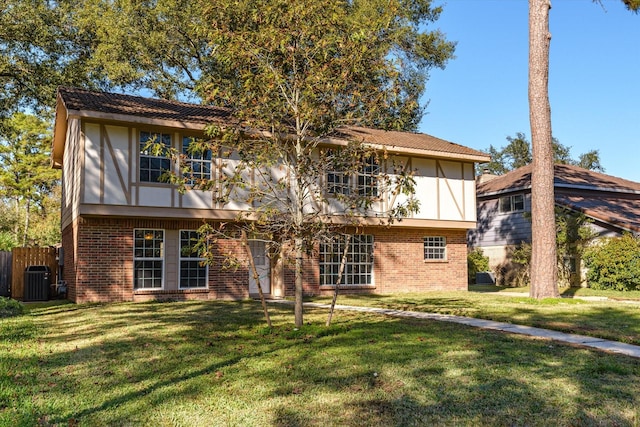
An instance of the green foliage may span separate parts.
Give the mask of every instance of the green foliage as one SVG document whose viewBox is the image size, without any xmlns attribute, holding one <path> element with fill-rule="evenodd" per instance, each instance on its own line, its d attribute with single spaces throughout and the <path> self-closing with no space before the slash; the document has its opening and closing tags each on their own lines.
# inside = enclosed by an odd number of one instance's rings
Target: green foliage
<svg viewBox="0 0 640 427">
<path fill-rule="evenodd" d="M 625 5 L 629 10 L 634 12 L 637 13 L 640 9 L 640 0 L 622 0 Z"/>
<path fill-rule="evenodd" d="M 339 123 L 356 122 L 377 127 L 414 130 L 422 114 L 419 102 L 430 67 L 443 67 L 452 55 L 454 46 L 437 31 L 426 31 L 427 25 L 436 21 L 442 9 L 432 7 L 428 1 L 404 2 L 399 1 L 345 2 L 332 0 L 293 2 L 285 0 L 245 0 L 237 2 L 218 2 L 206 11 L 207 20 L 217 24 L 209 29 L 208 38 L 213 48 L 211 54 L 217 65 L 216 72 L 206 75 L 203 87 L 205 98 L 217 104 L 233 108 L 241 119 L 248 120 L 256 128 L 290 133 L 297 126 L 305 126 L 309 133 L 325 133 Z"/>
<path fill-rule="evenodd" d="M 556 207 L 556 239 L 558 262 L 558 275 L 559 283 L 574 286 L 579 286 L 580 275 L 580 271 L 572 272 L 571 262 L 579 263 L 585 249 L 596 235 L 595 231 L 590 226 L 592 220 L 584 214 L 571 211 L 567 209 Z"/>
<path fill-rule="evenodd" d="M 0 297 L 0 318 L 14 317 L 19 315 L 23 313 L 24 309 L 23 304 L 18 301 L 8 298 L 4 297 Z"/>
<path fill-rule="evenodd" d="M 640 239 L 629 234 L 620 237 L 607 239 L 591 246 L 585 250 L 584 259 L 588 269 L 587 276 L 589 286 L 595 289 L 607 289 L 624 291 L 633 290 L 640 290 Z"/>
<path fill-rule="evenodd" d="M 508 145 L 498 149 L 491 145 L 486 151 L 491 157 L 491 161 L 487 164 L 478 166 L 479 169 L 486 169 L 489 173 L 497 175 L 502 175 L 508 172 L 532 163 L 533 158 L 532 155 L 531 144 L 524 133 L 518 132 L 515 137 L 507 136 Z M 594 171 L 604 172 L 604 168 L 601 166 L 599 154 L 598 150 L 592 150 L 586 153 L 580 154 L 578 159 L 576 160 L 571 157 L 570 148 L 561 144 L 555 137 L 552 142 L 554 158 L 554 162 L 558 164 L 568 164 L 577 166 Z"/>
<path fill-rule="evenodd" d="M 575 260 L 579 262 L 585 249 L 596 235 L 590 226 L 592 220 L 583 214 L 556 207 L 555 212 L 557 265 L 559 274 L 558 281 L 560 285 L 575 285 L 574 280 L 579 280 L 579 276 L 574 277 L 569 260 Z M 530 274 L 532 249 L 530 243 L 522 243 L 515 248 L 511 254 L 511 260 L 515 265 L 509 267 L 511 271 L 507 273 L 506 277 L 501 278 L 501 282 L 509 285 L 518 287 L 530 285 Z M 526 216 L 530 221 L 530 215 Z"/>
<path fill-rule="evenodd" d="M 346 226 L 357 225 L 363 216 L 376 217 L 382 222 L 397 220 L 417 210 L 417 202 L 412 196 L 415 189 L 413 171 L 395 162 L 393 156 L 367 146 L 358 138 L 338 133 L 343 125 L 365 125 L 391 129 L 415 130 L 423 112 L 419 102 L 430 68 L 444 66 L 453 53 L 454 44 L 446 41 L 440 32 L 426 29 L 440 16 L 441 8 L 432 6 L 430 1 L 381 0 L 348 2 L 329 0 L 292 2 L 288 0 L 242 0 L 214 2 L 203 7 L 204 22 L 216 23 L 199 28 L 209 44 L 206 60 L 214 65 L 215 70 L 201 74 L 196 90 L 206 102 L 229 108 L 239 122 L 210 126 L 208 148 L 226 158 L 223 177 L 216 182 L 222 187 L 218 203 L 225 204 L 231 200 L 247 202 L 250 214 L 238 217 L 240 223 L 250 215 L 253 221 L 246 225 L 248 234 L 259 235 L 270 242 L 270 251 L 288 247 L 295 262 L 296 290 L 296 323 L 301 324 L 302 296 L 302 255 L 313 251 L 319 241 L 328 240 Z M 339 176 L 340 184 L 331 191 L 317 185 L 328 181 L 327 175 Z M 327 221 L 328 198 L 341 217 L 340 221 Z M 332 136 L 350 142 L 338 148 L 329 143 Z M 167 177 L 172 182 L 180 184 L 181 177 Z M 390 208 L 382 212 L 380 207 L 388 202 Z M 207 188 L 208 183 L 199 183 L 197 188 Z"/>
<path fill-rule="evenodd" d="M 476 273 L 481 272 L 485 272 L 490 270 L 489 265 L 489 257 L 484 256 L 482 249 L 477 248 L 472 251 L 468 253 L 467 259 L 468 273 L 468 284 L 475 283 Z"/>
<path fill-rule="evenodd" d="M 47 122 L 35 116 L 22 113 L 17 113 L 0 122 L 0 197 L 3 202 L 0 212 L 0 231 L 12 237 L 2 239 L 4 245 L 15 243 L 26 245 L 40 243 L 45 245 L 59 242 L 59 199 L 60 171 L 51 168 L 50 163 L 51 131 Z"/>
<path fill-rule="evenodd" d="M 47 1 L 4 0 L 0 4 L 0 91 L 0 118 L 18 110 L 34 109 L 38 112 L 51 112 L 55 101 L 55 94 L 58 86 L 63 85 L 90 87 L 105 87 L 104 76 L 100 68 L 91 66 L 90 60 L 95 41 L 94 34 L 81 31 L 76 25 L 75 12 L 82 7 L 77 1 L 62 0 L 53 2 Z M 99 22 L 96 15 L 94 26 Z"/>
</svg>

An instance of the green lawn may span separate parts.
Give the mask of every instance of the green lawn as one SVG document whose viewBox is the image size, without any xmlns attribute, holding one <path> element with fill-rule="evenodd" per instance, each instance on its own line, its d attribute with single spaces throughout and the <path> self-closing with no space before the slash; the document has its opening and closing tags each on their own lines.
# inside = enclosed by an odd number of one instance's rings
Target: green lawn
<svg viewBox="0 0 640 427">
<path fill-rule="evenodd" d="M 486 287 L 477 292 L 435 292 L 415 294 L 402 294 L 375 296 L 368 295 L 356 296 L 342 295 L 339 299 L 340 304 L 360 305 L 457 315 L 526 325 L 591 336 L 633 344 L 640 345 L 640 301 L 622 302 L 621 298 L 631 299 L 627 293 L 616 292 L 608 296 L 617 299 L 605 301 L 588 301 L 576 298 L 565 298 L 537 300 L 522 296 L 514 296 L 513 292 L 523 292 L 523 288 L 515 289 L 500 289 L 499 295 L 487 293 L 491 289 Z M 329 303 L 331 298 L 313 298 L 315 302 Z M 603 296 L 601 292 L 581 293 L 584 296 Z"/>
<path fill-rule="evenodd" d="M 21 317 L 0 319 L 0 425 L 165 426 L 291 426 L 532 425 L 640 425 L 640 360 L 539 340 L 440 322 L 397 319 L 368 314 L 337 312 L 332 326 L 325 329 L 326 310 L 306 310 L 306 326 L 295 331 L 291 307 L 270 307 L 275 328 L 266 329 L 258 302 L 208 302 L 33 306 Z"/>
<path fill-rule="evenodd" d="M 590 297 L 594 296 L 605 297 L 615 300 L 623 300 L 640 301 L 640 291 L 637 290 L 631 291 L 597 290 L 589 288 L 564 288 L 559 291 L 562 297 Z M 529 287 L 509 287 L 490 285 L 470 285 L 469 290 L 473 292 L 487 292 L 510 293 L 529 293 Z"/>
</svg>

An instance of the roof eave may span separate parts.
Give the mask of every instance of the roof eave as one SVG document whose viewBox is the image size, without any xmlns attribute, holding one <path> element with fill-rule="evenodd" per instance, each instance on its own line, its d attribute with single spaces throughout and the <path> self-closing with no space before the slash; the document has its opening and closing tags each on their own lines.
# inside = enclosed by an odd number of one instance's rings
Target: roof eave
<svg viewBox="0 0 640 427">
<path fill-rule="evenodd" d="M 64 148 L 66 139 L 67 121 L 68 119 L 66 107 L 59 92 L 57 96 L 54 127 L 54 135 L 51 152 L 51 167 L 55 169 L 62 169 Z"/>
<path fill-rule="evenodd" d="M 199 122 L 151 118 L 130 114 L 105 113 L 88 110 L 68 110 L 68 117 L 87 118 L 115 122 L 141 124 L 155 126 L 195 130 L 204 130 L 207 126 L 207 124 Z M 215 122 L 220 121 L 212 118 L 211 122 Z"/>
<path fill-rule="evenodd" d="M 394 154 L 417 155 L 417 156 L 434 158 L 456 160 L 462 160 L 472 162 L 481 163 L 490 161 L 490 156 L 470 154 L 456 153 L 446 152 L 431 150 L 411 148 L 401 147 L 393 145 L 387 145 L 376 143 L 372 143 L 364 141 L 364 144 L 378 150 L 385 150 Z M 350 141 L 340 138 L 330 137 L 323 140 L 326 144 L 340 146 L 346 146 Z"/>
</svg>

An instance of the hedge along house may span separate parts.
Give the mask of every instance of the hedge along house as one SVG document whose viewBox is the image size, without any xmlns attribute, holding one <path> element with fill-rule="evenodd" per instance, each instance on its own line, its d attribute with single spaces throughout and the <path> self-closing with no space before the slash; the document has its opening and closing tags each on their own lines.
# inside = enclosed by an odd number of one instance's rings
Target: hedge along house
<svg viewBox="0 0 640 427">
<path fill-rule="evenodd" d="M 155 139 L 188 155 L 184 148 L 191 139 L 203 136 L 204 127 L 212 122 L 223 124 L 231 119 L 228 111 L 221 108 L 109 93 L 60 88 L 58 92 L 52 160 L 53 167 L 62 169 L 62 243 L 64 250 L 63 278 L 67 282 L 69 299 L 76 302 L 101 301 L 139 301 L 151 299 L 214 299 L 247 298 L 258 291 L 246 268 L 226 269 L 222 260 L 203 265 L 197 255 L 184 251 L 204 221 L 211 223 L 233 221 L 250 206 L 240 196 L 221 205 L 215 187 L 210 191 L 194 190 L 181 194 L 176 186 L 158 181 L 163 170 L 179 170 L 175 160 L 155 155 L 143 150 L 149 139 Z M 424 134 L 386 131 L 356 127 L 344 127 L 340 133 L 342 138 L 356 138 L 377 148 L 384 149 L 415 171 L 416 197 L 420 202 L 420 212 L 390 226 L 368 225 L 352 241 L 343 287 L 346 291 L 384 293 L 401 291 L 466 290 L 466 233 L 476 225 L 476 203 L 474 163 L 489 161 L 488 156 L 483 153 Z M 251 243 L 254 259 L 263 276 L 263 290 L 273 298 L 293 295 L 293 274 L 286 260 L 270 258 L 262 242 L 255 241 Z M 307 295 L 332 291 L 336 258 L 323 244 L 318 246 L 318 255 L 305 259 L 304 288 Z M 216 158 L 215 153 L 190 159 L 204 178 L 215 180 L 224 174 L 230 160 Z M 239 242 L 219 240 L 214 249 L 221 254 L 233 254 L 243 257 Z M 319 191 L 329 191 L 331 175 L 318 184 Z M 375 167 L 386 168 L 386 163 Z"/>
</svg>

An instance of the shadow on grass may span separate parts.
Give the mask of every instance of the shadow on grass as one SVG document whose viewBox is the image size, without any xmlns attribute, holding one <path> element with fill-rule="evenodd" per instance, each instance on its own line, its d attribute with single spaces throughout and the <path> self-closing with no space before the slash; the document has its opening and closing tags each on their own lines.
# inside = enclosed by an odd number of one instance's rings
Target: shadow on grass
<svg viewBox="0 0 640 427">
<path fill-rule="evenodd" d="M 306 310 L 308 323 L 296 331 L 292 325 L 291 308 L 270 307 L 275 327 L 267 331 L 257 302 L 182 302 L 77 306 L 42 313 L 31 319 L 44 334 L 19 338 L 36 349 L 26 355 L 13 352 L 2 355 L 3 365 L 26 371 L 11 384 L 24 387 L 23 425 L 36 424 L 44 417 L 52 424 L 64 424 L 74 419 L 82 424 L 118 425 L 155 422 L 153 415 L 174 402 L 208 414 L 210 421 L 224 424 L 225 411 L 240 411 L 231 418 L 239 425 L 244 418 L 266 410 L 267 424 L 279 426 L 328 425 L 411 425 L 446 424 L 457 420 L 462 424 L 482 422 L 489 425 L 558 424 L 571 424 L 572 417 L 589 425 L 609 418 L 629 422 L 622 415 L 639 406 L 638 396 L 629 391 L 640 387 L 638 364 L 631 360 L 495 332 L 483 331 L 453 324 L 413 319 L 404 320 L 368 314 L 340 314 L 331 328 L 322 326 L 327 310 Z M 409 304 L 405 298 L 389 296 L 384 303 Z M 425 297 L 415 304 L 446 304 Z M 610 401 L 622 406 L 612 408 L 597 406 Z M 224 410 L 209 407 L 222 400 Z M 602 408 L 600 418 L 592 412 L 592 407 Z M 39 406 L 32 403 L 36 397 L 44 401 Z M 454 297 L 447 304 L 461 304 Z M 249 405 L 249 416 L 241 411 Z"/>
</svg>

